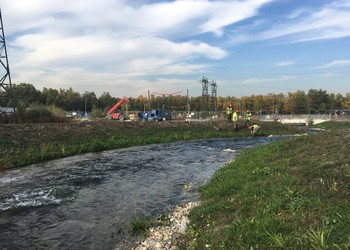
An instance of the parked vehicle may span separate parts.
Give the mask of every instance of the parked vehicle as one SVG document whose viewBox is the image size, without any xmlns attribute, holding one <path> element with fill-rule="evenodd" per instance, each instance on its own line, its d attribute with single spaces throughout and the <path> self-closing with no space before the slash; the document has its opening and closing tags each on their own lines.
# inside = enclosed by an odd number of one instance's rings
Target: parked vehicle
<svg viewBox="0 0 350 250">
<path fill-rule="evenodd" d="M 161 118 L 161 120 L 165 121 L 166 120 L 171 120 L 172 118 L 172 113 L 170 109 L 155 109 L 151 111 L 151 113 L 156 115 Z"/>
<path fill-rule="evenodd" d="M 157 114 L 150 113 L 152 114 L 150 115 L 149 119 L 157 121 L 163 121 L 163 118 Z"/>
<path fill-rule="evenodd" d="M 163 121 L 163 118 L 158 115 L 154 113 L 142 112 L 141 115 L 141 119 L 145 121 L 152 121 L 150 120 L 157 121 Z"/>
</svg>

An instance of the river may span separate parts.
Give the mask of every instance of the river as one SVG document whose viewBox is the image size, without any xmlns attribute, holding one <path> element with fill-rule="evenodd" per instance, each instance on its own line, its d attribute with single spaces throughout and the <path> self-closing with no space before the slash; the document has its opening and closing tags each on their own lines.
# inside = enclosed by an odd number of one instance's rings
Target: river
<svg viewBox="0 0 350 250">
<path fill-rule="evenodd" d="M 196 200 L 198 195 L 197 188 L 210 179 L 214 172 L 236 156 L 241 150 L 275 140 L 280 137 L 270 137 L 268 138 L 240 138 L 200 140 L 143 146 L 87 154 L 66 158 L 6 171 L 0 172 L 0 249 L 4 250 L 29 249 L 86 249 L 130 249 L 138 237 L 129 234 L 130 224 L 135 215 L 154 216 L 171 211 L 178 204 Z M 185 184 L 191 188 L 184 188 Z"/>
</svg>

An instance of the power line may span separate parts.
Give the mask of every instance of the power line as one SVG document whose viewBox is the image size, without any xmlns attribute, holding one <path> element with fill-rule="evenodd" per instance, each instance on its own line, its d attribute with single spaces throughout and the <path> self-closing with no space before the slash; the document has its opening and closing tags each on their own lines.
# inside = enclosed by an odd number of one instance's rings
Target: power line
<svg viewBox="0 0 350 250">
<path fill-rule="evenodd" d="M 166 94 L 162 93 L 152 92 L 152 94 L 163 96 L 170 96 L 177 95 L 183 92 L 181 91 L 173 93 L 168 93 Z"/>
</svg>

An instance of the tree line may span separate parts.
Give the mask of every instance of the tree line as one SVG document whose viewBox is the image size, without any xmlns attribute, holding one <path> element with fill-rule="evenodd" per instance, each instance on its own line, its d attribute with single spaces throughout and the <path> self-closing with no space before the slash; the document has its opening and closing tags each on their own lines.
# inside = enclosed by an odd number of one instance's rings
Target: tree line
<svg viewBox="0 0 350 250">
<path fill-rule="evenodd" d="M 220 96 L 214 100 L 209 96 L 205 97 L 201 96 L 195 97 L 191 97 L 178 95 L 170 96 L 156 96 L 152 93 L 148 98 L 147 96 L 129 97 L 129 101 L 122 105 L 122 110 L 135 111 L 168 108 L 174 111 L 213 111 L 224 112 L 227 106 L 231 103 L 234 109 L 242 111 L 248 109 L 256 113 L 303 114 L 312 114 L 325 112 L 333 110 L 350 110 L 350 91 L 344 96 L 341 94 L 329 93 L 325 90 L 319 89 L 310 89 L 307 93 L 303 91 L 290 92 L 286 94 L 279 93 L 279 94 L 272 93 L 265 95 L 253 95 L 240 97 L 228 96 L 224 97 Z M 67 89 L 59 89 L 45 88 L 41 91 L 36 89 L 32 84 L 26 83 L 21 83 L 12 85 L 13 99 L 13 104 L 17 107 L 28 108 L 38 106 L 54 107 L 66 111 L 88 112 L 97 116 L 105 116 L 106 111 L 123 97 L 112 97 L 109 92 L 103 92 L 98 98 L 94 92 L 78 93 L 71 88 Z M 5 104 L 0 102 L 0 106 L 6 106 Z M 0 92 L 0 96 L 5 93 Z"/>
</svg>

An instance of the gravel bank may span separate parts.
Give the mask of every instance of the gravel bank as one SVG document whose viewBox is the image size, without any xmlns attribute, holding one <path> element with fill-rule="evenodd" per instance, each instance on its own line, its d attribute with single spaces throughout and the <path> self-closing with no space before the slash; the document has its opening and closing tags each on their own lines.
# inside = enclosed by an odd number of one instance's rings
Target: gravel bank
<svg viewBox="0 0 350 250">
<path fill-rule="evenodd" d="M 160 249 L 165 250 L 173 250 L 178 248 L 174 244 L 180 235 L 185 233 L 186 227 L 189 220 L 187 216 L 191 209 L 192 209 L 200 203 L 197 202 L 192 202 L 182 205 L 178 205 L 174 210 L 169 216 L 169 225 L 167 226 L 152 228 L 149 230 L 149 234 L 147 238 L 143 241 L 136 244 L 131 250 L 156 250 Z"/>
</svg>

